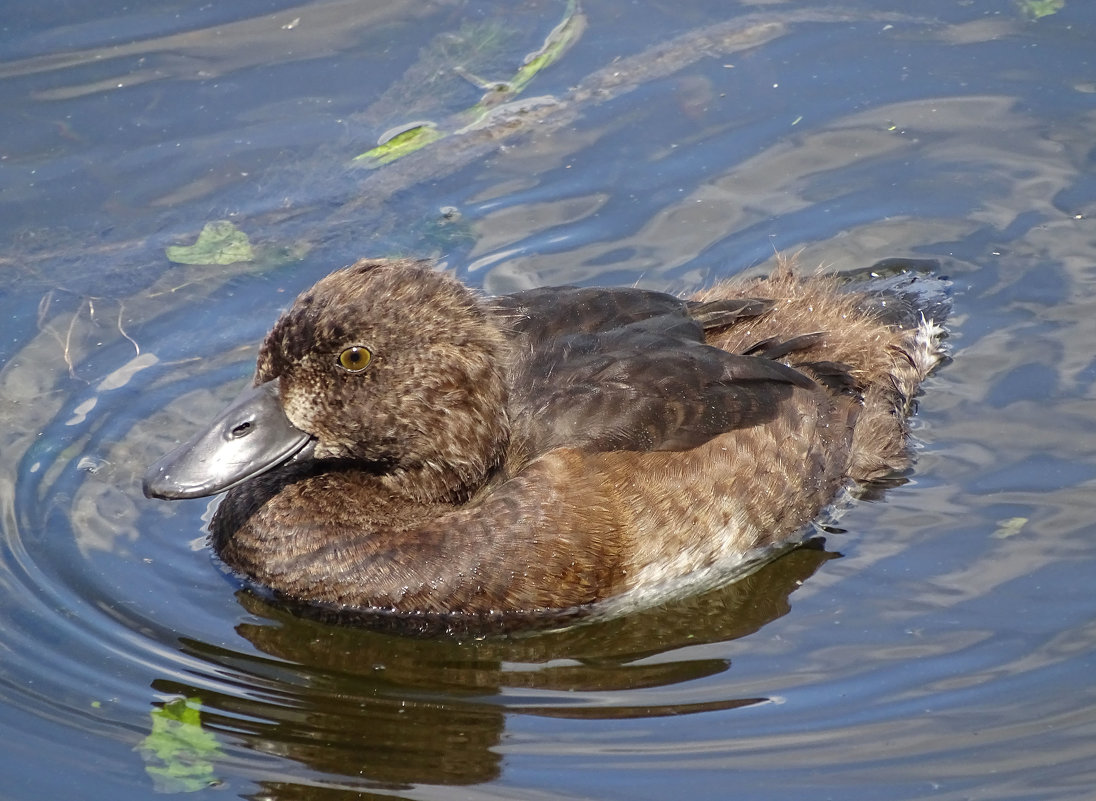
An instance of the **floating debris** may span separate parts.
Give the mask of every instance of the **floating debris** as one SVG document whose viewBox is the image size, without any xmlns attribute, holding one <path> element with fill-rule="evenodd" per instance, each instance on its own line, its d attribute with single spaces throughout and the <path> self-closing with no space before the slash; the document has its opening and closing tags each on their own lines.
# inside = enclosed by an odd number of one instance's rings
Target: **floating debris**
<svg viewBox="0 0 1096 801">
<path fill-rule="evenodd" d="M 185 698 L 181 697 L 151 711 L 151 733 L 134 749 L 139 751 L 146 764 L 146 771 L 153 780 L 157 792 L 172 793 L 197 791 L 221 784 L 213 772 L 213 760 L 221 755 L 221 747 L 215 736 L 202 728 L 200 714 L 201 702 L 199 698 Z"/>
<path fill-rule="evenodd" d="M 1052 15 L 1063 9 L 1065 5 L 1065 0 L 1017 0 L 1017 5 L 1023 14 L 1032 19 L 1038 19 Z"/>
<path fill-rule="evenodd" d="M 423 147 L 439 139 L 443 136 L 434 123 L 426 121 L 411 123 L 389 131 L 382 135 L 378 141 L 378 146 L 355 157 L 354 162 L 365 162 L 367 166 L 379 166 L 390 163 Z"/>
</svg>

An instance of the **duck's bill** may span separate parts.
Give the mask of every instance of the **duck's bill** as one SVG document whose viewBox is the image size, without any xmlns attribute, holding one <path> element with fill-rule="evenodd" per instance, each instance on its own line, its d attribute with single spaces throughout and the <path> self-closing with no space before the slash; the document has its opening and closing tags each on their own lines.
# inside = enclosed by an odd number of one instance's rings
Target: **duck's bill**
<svg viewBox="0 0 1096 801">
<path fill-rule="evenodd" d="M 294 427 L 285 415 L 279 398 L 278 380 L 245 390 L 218 416 L 206 430 L 167 454 L 150 467 L 144 477 L 143 488 L 146 496 L 167 499 L 196 498 L 215 494 L 232 488 L 300 454 L 311 441 L 310 435 Z"/>
</svg>

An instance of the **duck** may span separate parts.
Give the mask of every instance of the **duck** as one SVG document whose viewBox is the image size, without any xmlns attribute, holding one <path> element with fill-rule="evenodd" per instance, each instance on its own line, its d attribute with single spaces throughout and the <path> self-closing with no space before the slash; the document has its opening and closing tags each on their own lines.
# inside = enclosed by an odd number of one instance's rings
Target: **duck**
<svg viewBox="0 0 1096 801">
<path fill-rule="evenodd" d="M 225 494 L 209 523 L 210 544 L 222 563 L 248 585 L 304 607 L 408 618 L 474 621 L 549 619 L 606 609 L 627 610 L 716 584 L 803 542 L 811 523 L 844 491 L 898 477 L 910 468 L 909 422 L 922 382 L 946 357 L 947 281 L 921 269 L 874 270 L 865 278 L 802 272 L 786 259 L 769 276 L 722 281 L 687 298 L 642 288 L 544 287 L 491 297 L 473 289 L 429 262 L 411 259 L 364 259 L 319 279 L 282 314 L 259 347 L 253 383 L 207 427 L 148 468 L 142 489 L 149 498 L 176 499 Z"/>
</svg>

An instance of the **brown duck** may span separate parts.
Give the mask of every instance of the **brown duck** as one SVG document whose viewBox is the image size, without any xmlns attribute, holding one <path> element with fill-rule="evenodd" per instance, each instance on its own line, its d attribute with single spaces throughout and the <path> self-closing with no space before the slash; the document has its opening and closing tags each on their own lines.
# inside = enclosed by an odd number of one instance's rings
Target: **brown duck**
<svg viewBox="0 0 1096 801">
<path fill-rule="evenodd" d="M 203 433 L 152 465 L 144 482 L 147 496 L 185 499 L 229 490 L 210 525 L 213 548 L 230 568 L 282 597 L 330 608 L 380 614 L 482 619 L 624 609 L 724 580 L 800 540 L 806 527 L 843 487 L 888 477 L 907 467 L 907 418 L 920 383 L 942 358 L 939 340 L 947 304 L 940 280 L 912 273 L 847 285 L 837 277 L 802 277 L 785 266 L 770 278 L 718 285 L 689 300 L 641 289 L 545 288 L 486 298 L 421 261 L 361 261 L 324 278 L 298 297 L 261 344 L 254 383 Z"/>
</svg>

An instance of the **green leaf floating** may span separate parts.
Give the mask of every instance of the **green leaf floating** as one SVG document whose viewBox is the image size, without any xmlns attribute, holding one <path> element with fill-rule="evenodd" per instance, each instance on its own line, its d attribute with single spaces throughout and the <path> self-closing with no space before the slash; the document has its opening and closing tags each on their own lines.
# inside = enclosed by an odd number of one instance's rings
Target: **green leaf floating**
<svg viewBox="0 0 1096 801">
<path fill-rule="evenodd" d="M 1054 14 L 1061 10 L 1065 5 L 1065 0 L 1018 0 L 1017 4 L 1023 13 L 1027 16 L 1033 19 L 1037 19 Z"/>
<path fill-rule="evenodd" d="M 191 792 L 217 785 L 219 781 L 213 771 L 213 760 L 221 756 L 220 746 L 215 736 L 201 728 L 200 698 L 178 698 L 151 712 L 151 732 L 136 748 L 144 759 L 147 773 L 151 777 L 157 792 Z"/>
<path fill-rule="evenodd" d="M 204 226 L 195 243 L 189 246 L 172 246 L 165 249 L 166 257 L 173 262 L 183 264 L 212 264 L 223 265 L 251 261 L 254 257 L 252 247 L 246 234 L 241 231 L 230 221 L 222 220 L 208 223 Z"/>
<path fill-rule="evenodd" d="M 997 521 L 997 529 L 990 535 L 994 538 L 1001 539 L 1006 539 L 1021 534 L 1023 529 L 1030 520 L 1024 517 L 1013 517 Z"/>
</svg>

